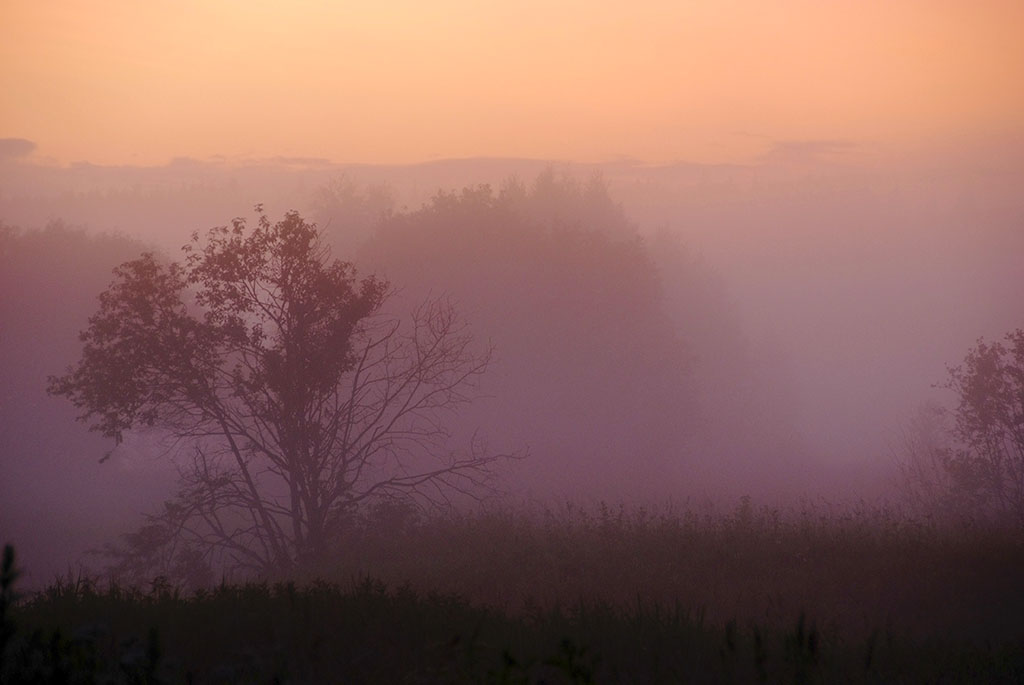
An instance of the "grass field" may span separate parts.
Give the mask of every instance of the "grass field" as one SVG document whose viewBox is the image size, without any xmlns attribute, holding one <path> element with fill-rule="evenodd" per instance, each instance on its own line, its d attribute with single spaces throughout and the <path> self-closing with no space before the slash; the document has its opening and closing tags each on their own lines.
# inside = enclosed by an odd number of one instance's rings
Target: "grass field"
<svg viewBox="0 0 1024 685">
<path fill-rule="evenodd" d="M 350 530 L 324 579 L 277 583 L 241 581 L 195 590 L 178 589 L 163 579 L 136 590 L 95 580 L 65 578 L 5 609 L 2 682 L 283 682 L 295 683 L 546 682 L 650 683 L 663 682 L 1024 682 L 1024 541 L 1019 531 L 966 526 L 938 527 L 882 510 L 806 507 L 792 511 L 758 510 L 745 503 L 728 513 L 566 506 L 559 510 L 528 514 L 507 512 L 421 519 L 399 509 L 381 512 Z"/>
</svg>

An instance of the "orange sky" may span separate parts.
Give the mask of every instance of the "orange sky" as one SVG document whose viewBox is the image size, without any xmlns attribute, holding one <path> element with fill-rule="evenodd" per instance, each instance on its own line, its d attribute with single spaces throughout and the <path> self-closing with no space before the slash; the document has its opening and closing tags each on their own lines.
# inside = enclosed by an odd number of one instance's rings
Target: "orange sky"
<svg viewBox="0 0 1024 685">
<path fill-rule="evenodd" d="M 747 161 L 786 140 L 849 140 L 874 150 L 917 148 L 955 139 L 984 140 L 1019 137 L 1024 130 L 1024 3 L 1017 0 L 813 0 L 533 1 L 496 3 L 477 0 L 338 1 L 314 0 L 3 0 L 0 13 L 0 138 L 25 138 L 37 142 L 36 158 L 63 163 L 81 160 L 105 164 L 158 164 L 177 156 L 247 158 L 278 156 L 325 157 L 338 162 L 412 162 L 441 157 L 509 156 L 591 161 L 627 156 L 649 161 Z"/>
</svg>

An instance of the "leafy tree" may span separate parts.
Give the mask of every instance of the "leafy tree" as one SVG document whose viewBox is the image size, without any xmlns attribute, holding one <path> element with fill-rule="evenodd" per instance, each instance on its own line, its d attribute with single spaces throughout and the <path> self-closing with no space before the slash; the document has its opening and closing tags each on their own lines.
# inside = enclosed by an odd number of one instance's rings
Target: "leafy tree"
<svg viewBox="0 0 1024 685">
<path fill-rule="evenodd" d="M 962 445 L 949 460 L 948 468 L 962 488 L 983 493 L 990 507 L 1000 514 L 1009 516 L 1024 526 L 1024 330 L 1018 329 L 1005 335 L 1003 342 L 988 343 L 981 339 L 969 351 L 961 365 L 949 369 L 949 378 L 945 386 L 957 394 L 953 435 Z"/>
<path fill-rule="evenodd" d="M 620 211 L 607 209 L 597 198 L 613 205 L 599 178 L 583 185 L 546 171 L 529 187 L 513 179 L 497 189 L 482 185 L 437 194 L 417 211 L 397 212 L 380 225 L 362 253 L 365 260 L 408 286 L 451 293 L 474 323 L 475 329 L 501 345 L 501 360 L 484 381 L 489 401 L 475 405 L 469 428 L 486 424 L 489 433 L 511 443 L 527 444 L 535 458 L 511 477 L 533 495 L 622 496 L 663 496 L 675 493 L 686 469 L 683 450 L 694 429 L 695 399 L 691 371 L 691 352 L 684 340 L 685 328 L 673 326 L 665 310 L 659 273 L 646 245 Z"/>
<path fill-rule="evenodd" d="M 956 393 L 956 406 L 951 412 L 933 404 L 923 408 L 904 437 L 900 465 L 902 491 L 911 504 L 929 513 L 963 518 L 994 517 L 1024 525 L 1024 330 L 1018 329 L 1005 336 L 1002 342 L 987 342 L 981 338 L 968 352 L 962 364 L 948 369 L 948 379 L 940 386 Z"/>
<path fill-rule="evenodd" d="M 351 264 L 330 258 L 315 226 L 293 211 L 275 224 L 257 206 L 258 224 L 251 230 L 243 218 L 209 231 L 204 244 L 195 233 L 181 263 L 165 263 L 150 253 L 120 265 L 81 338 L 84 343 L 81 360 L 62 377 L 50 379 L 50 392 L 70 398 L 93 428 L 120 443 L 126 431 L 153 426 L 173 436 L 180 477 L 179 493 L 151 520 L 144 546 L 153 558 L 152 542 L 181 545 L 182 553 L 194 563 L 195 553 L 265 573 L 286 573 L 321 565 L 351 514 L 363 504 L 381 500 L 413 500 L 423 504 L 446 505 L 454 492 L 478 495 L 499 455 L 487 454 L 476 441 L 465 453 L 448 452 L 444 415 L 470 400 L 476 379 L 486 370 L 491 353 L 475 351 L 470 333 L 449 303 L 436 298 L 414 309 L 409 327 L 380 312 L 389 295 L 388 283 L 373 277 L 358 279 Z"/>
</svg>

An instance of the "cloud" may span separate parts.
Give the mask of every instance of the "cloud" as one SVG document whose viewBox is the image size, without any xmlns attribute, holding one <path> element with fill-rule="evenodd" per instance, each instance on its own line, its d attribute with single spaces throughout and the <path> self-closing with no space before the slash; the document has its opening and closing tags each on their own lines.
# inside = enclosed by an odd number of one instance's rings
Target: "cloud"
<svg viewBox="0 0 1024 685">
<path fill-rule="evenodd" d="M 776 141 L 770 149 L 758 158 L 765 163 L 782 163 L 786 164 L 801 163 L 810 163 L 834 161 L 856 150 L 860 146 L 856 142 L 849 140 L 834 139 L 830 140 L 796 140 Z"/>
<path fill-rule="evenodd" d="M 26 156 L 34 151 L 37 146 L 34 142 L 26 139 L 18 138 L 0 138 L 0 160 L 20 158 Z"/>
<path fill-rule="evenodd" d="M 281 156 L 267 158 L 267 162 L 277 165 L 309 167 L 325 167 L 335 165 L 332 161 L 326 158 L 313 157 Z"/>
</svg>

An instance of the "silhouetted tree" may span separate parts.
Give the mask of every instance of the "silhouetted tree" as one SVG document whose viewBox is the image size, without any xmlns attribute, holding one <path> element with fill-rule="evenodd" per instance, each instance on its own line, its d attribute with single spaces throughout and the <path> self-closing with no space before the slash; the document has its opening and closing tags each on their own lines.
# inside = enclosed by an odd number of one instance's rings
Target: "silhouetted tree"
<svg viewBox="0 0 1024 685">
<path fill-rule="evenodd" d="M 904 490 L 913 504 L 929 511 L 968 517 L 993 516 L 1024 525 L 1024 330 L 1019 329 L 1004 336 L 1004 341 L 990 343 L 980 339 L 968 352 L 962 364 L 948 369 L 948 380 L 940 386 L 956 393 L 956 407 L 950 412 L 934 406 L 924 410 L 914 422 L 904 441 L 900 466 Z"/>
<path fill-rule="evenodd" d="M 486 454 L 475 441 L 466 453 L 448 452 L 444 415 L 470 399 L 474 382 L 488 366 L 489 352 L 475 352 L 467 327 L 445 300 L 431 300 L 413 310 L 410 328 L 380 313 L 389 293 L 387 282 L 371 277 L 358 280 L 351 264 L 331 259 L 315 227 L 294 211 L 273 224 L 258 206 L 258 224 L 250 230 L 243 218 L 209 231 L 203 244 L 195 233 L 182 263 L 164 263 L 151 253 L 117 267 L 115 282 L 100 296 L 100 307 L 81 336 L 84 346 L 80 361 L 62 377 L 51 379 L 50 392 L 68 397 L 99 432 L 120 442 L 125 432 L 142 426 L 163 429 L 177 440 L 180 478 L 179 492 L 152 521 L 145 543 L 178 544 L 191 556 L 197 551 L 266 573 L 284 573 L 321 564 L 349 516 L 362 504 L 382 499 L 409 499 L 444 506 L 455 491 L 475 495 L 500 455 Z"/>
<path fill-rule="evenodd" d="M 955 520 L 970 515 L 978 509 L 977 495 L 958 487 L 949 467 L 952 452 L 950 431 L 951 427 L 951 414 L 944 406 L 932 401 L 920 406 L 902 430 L 895 450 L 898 474 L 897 487 L 905 502 L 916 512 L 943 520 Z"/>
<path fill-rule="evenodd" d="M 984 493 L 989 504 L 996 512 L 1013 517 L 1019 524 L 1024 525 L 1024 330 L 1019 329 L 1005 335 L 1004 342 L 988 343 L 981 339 L 969 351 L 961 365 L 949 369 L 949 379 L 945 386 L 957 394 L 953 434 L 962 445 L 949 460 L 948 467 L 959 487 Z"/>
<path fill-rule="evenodd" d="M 665 313 L 659 273 L 643 241 L 596 177 L 584 186 L 546 171 L 529 187 L 513 179 L 496 190 L 485 184 L 437 194 L 417 211 L 397 213 L 382 222 L 363 252 L 366 260 L 406 285 L 452 293 L 479 331 L 500 344 L 501 358 L 485 381 L 490 401 L 474 407 L 480 423 L 492 422 L 489 433 L 528 443 L 535 459 L 515 477 L 535 492 L 619 496 L 669 492 L 671 477 L 677 475 L 685 441 L 693 433 L 695 396 L 691 379 L 691 354 L 683 338 L 685 329 L 675 327 Z"/>
</svg>

